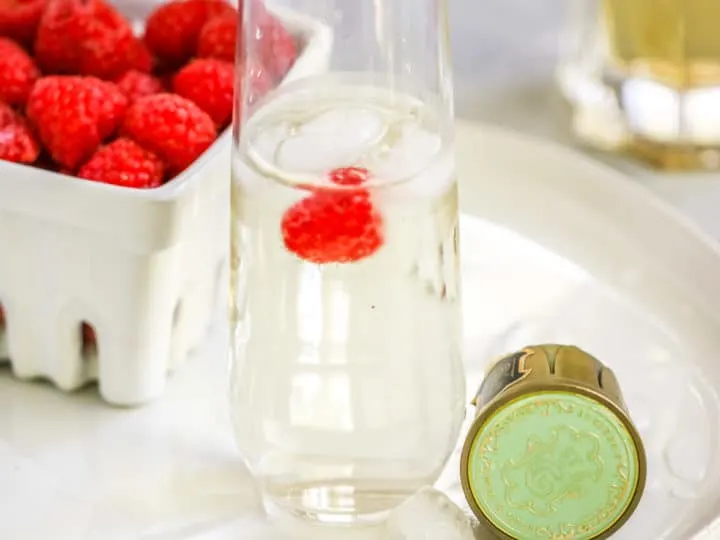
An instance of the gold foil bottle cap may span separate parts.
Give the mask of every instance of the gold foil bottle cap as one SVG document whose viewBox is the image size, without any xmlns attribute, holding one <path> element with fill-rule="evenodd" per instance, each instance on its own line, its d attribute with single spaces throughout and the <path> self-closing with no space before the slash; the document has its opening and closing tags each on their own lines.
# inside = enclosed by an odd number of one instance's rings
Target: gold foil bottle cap
<svg viewBox="0 0 720 540">
<path fill-rule="evenodd" d="M 515 540 L 595 540 L 607 538 L 621 527 L 636 509 L 644 490 L 647 469 L 645 451 L 639 434 L 628 414 L 619 385 L 612 371 L 596 359 L 576 347 L 553 345 L 529 347 L 502 358 L 490 367 L 474 401 L 477 415 L 464 444 L 461 463 L 461 479 L 466 498 L 477 517 L 501 538 Z"/>
</svg>

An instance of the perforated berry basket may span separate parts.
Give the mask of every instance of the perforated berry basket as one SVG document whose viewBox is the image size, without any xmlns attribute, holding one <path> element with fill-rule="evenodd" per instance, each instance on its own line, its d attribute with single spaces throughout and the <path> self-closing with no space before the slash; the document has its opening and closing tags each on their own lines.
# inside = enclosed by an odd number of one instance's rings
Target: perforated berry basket
<svg viewBox="0 0 720 540">
<path fill-rule="evenodd" d="M 97 379 L 101 396 L 112 405 L 141 405 L 163 394 L 168 373 L 177 368 L 203 339 L 218 301 L 227 261 L 231 133 L 227 129 L 213 145 L 185 171 L 161 187 L 150 190 L 137 190 L 81 180 L 36 168 L 0 161 L 0 244 L 3 256 L 0 266 L 0 361 L 9 361 L 16 376 L 22 379 L 45 378 L 64 391 L 73 391 Z M 288 11 L 274 13 L 297 41 L 299 54 L 284 81 L 327 69 L 331 35 L 324 25 Z M 133 21 L 143 21 L 158 2 L 116 0 L 116 7 Z M 82 327 L 94 329 L 96 347 L 83 347 Z"/>
</svg>

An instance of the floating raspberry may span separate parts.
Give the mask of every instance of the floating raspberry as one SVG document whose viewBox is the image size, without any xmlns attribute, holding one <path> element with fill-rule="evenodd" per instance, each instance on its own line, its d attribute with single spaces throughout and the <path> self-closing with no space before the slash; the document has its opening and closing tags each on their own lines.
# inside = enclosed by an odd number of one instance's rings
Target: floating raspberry
<svg viewBox="0 0 720 540">
<path fill-rule="evenodd" d="M 226 0 L 174 0 L 161 6 L 151 14 L 146 23 L 145 43 L 152 52 L 163 62 L 171 67 L 183 64 L 195 54 L 197 48 L 199 36 L 205 24 L 215 17 L 228 14 L 235 14 L 235 10 Z"/>
<path fill-rule="evenodd" d="M 161 93 L 139 99 L 129 107 L 121 130 L 122 134 L 134 140 L 160 157 L 169 165 L 172 173 L 178 173 L 188 166 L 196 159 L 212 144 L 216 137 L 215 125 L 210 116 L 189 100 L 175 94 Z"/>
<path fill-rule="evenodd" d="M 28 98 L 27 111 L 28 117 L 38 130 L 41 140 L 50 153 L 53 159 L 66 170 L 73 171 L 90 157 L 100 144 L 104 140 L 114 133 L 121 121 L 127 106 L 127 100 L 115 85 L 92 77 L 52 76 L 39 79 Z"/>
<path fill-rule="evenodd" d="M 231 120 L 233 108 L 235 69 L 233 63 L 210 58 L 194 60 L 177 73 L 173 81 L 173 90 L 178 94 L 192 101 L 208 114 L 219 128 L 225 127 Z"/>
<path fill-rule="evenodd" d="M 130 104 L 139 98 L 163 92 L 164 86 L 160 80 L 146 73 L 133 70 L 126 73 L 118 79 L 116 84 L 120 90 L 127 98 Z"/>
<path fill-rule="evenodd" d="M 78 177 L 124 187 L 143 189 L 158 187 L 163 183 L 165 167 L 162 161 L 154 154 L 144 149 L 130 139 L 120 138 L 95 152 L 88 162 L 79 170 Z"/>
<path fill-rule="evenodd" d="M 40 67 L 47 73 L 60 73 L 89 75 L 108 80 L 113 80 L 130 70 L 148 72 L 152 67 L 152 59 L 144 44 L 134 36 L 130 23 L 114 8 L 103 0 L 50 0 L 39 24 L 35 46 L 35 56 Z"/>
<path fill-rule="evenodd" d="M 290 207 L 284 214 L 281 225 L 283 240 L 287 249 L 303 260 L 316 264 L 343 263 L 355 262 L 373 255 L 383 244 L 382 219 L 372 204 L 369 193 L 365 190 L 321 190 L 313 193 Z"/>
<path fill-rule="evenodd" d="M 0 0 L 0 36 L 8 37 L 25 46 L 30 47 L 34 41 L 38 25 L 45 8 L 46 0 Z"/>
<path fill-rule="evenodd" d="M 39 72 L 33 61 L 25 51 L 12 40 L 0 37 L 0 100 L 10 105 L 19 106 L 24 106 L 31 89 L 39 76 Z"/>
<path fill-rule="evenodd" d="M 369 176 L 369 172 L 367 169 L 358 167 L 347 167 L 345 168 L 339 168 L 330 172 L 329 177 L 331 182 L 338 185 L 353 186 L 361 185 L 366 182 Z"/>
<path fill-rule="evenodd" d="M 0 160 L 29 164 L 35 162 L 39 156 L 40 152 L 40 148 L 32 131 L 25 120 L 16 113 L 7 105 L 0 103 Z"/>
<path fill-rule="evenodd" d="M 6 322 L 4 310 L 3 306 L 0 303 L 0 329 L 4 329 L 6 325 Z"/>
<path fill-rule="evenodd" d="M 273 76 L 275 81 L 279 82 L 285 76 L 296 60 L 297 54 L 297 48 L 293 37 L 277 19 L 266 11 L 264 15 L 259 16 L 259 25 L 256 34 L 259 59 L 264 68 Z"/>
<path fill-rule="evenodd" d="M 216 58 L 230 62 L 234 62 L 236 51 L 236 43 L 238 28 L 238 21 L 239 15 L 235 13 L 230 13 L 215 18 L 207 22 L 203 27 L 198 40 L 197 53 L 198 57 Z"/>
</svg>

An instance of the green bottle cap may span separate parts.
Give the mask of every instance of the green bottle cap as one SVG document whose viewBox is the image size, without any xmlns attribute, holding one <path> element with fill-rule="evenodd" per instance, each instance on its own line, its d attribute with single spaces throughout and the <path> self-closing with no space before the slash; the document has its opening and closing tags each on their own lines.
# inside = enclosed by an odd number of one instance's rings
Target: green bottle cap
<svg viewBox="0 0 720 540">
<path fill-rule="evenodd" d="M 474 512 L 502 538 L 517 540 L 595 540 L 607 538 L 621 527 L 635 509 L 644 489 L 646 469 L 644 450 L 638 434 L 622 406 L 607 396 L 574 381 L 543 377 L 511 385 L 481 410 L 471 429 L 463 451 L 462 478 L 465 493 Z"/>
</svg>

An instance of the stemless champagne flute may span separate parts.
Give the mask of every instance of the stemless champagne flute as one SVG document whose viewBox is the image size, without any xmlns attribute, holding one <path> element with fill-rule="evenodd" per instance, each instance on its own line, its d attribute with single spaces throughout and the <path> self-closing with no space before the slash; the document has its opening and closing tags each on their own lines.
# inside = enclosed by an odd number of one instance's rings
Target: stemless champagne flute
<svg viewBox="0 0 720 540">
<path fill-rule="evenodd" d="M 244 8 L 244 48 L 238 60 L 243 81 L 237 96 L 232 189 L 232 338 L 231 409 L 237 440 L 249 469 L 257 477 L 267 510 L 332 524 L 372 523 L 439 476 L 456 442 L 465 409 L 465 380 L 460 356 L 461 340 L 457 188 L 453 150 L 453 110 L 445 0 L 286 0 L 282 6 L 246 0 Z M 278 38 L 283 31 L 269 22 L 273 17 L 294 33 L 293 43 Z M 298 59 L 278 70 L 294 46 Z"/>
</svg>

